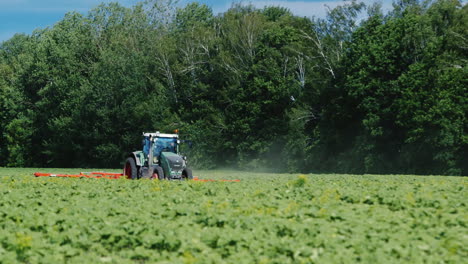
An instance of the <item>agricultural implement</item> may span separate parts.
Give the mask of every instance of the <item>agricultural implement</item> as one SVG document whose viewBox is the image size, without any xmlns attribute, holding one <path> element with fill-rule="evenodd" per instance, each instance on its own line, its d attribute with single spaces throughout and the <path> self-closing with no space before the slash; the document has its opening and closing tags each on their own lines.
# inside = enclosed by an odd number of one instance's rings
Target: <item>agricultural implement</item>
<svg viewBox="0 0 468 264">
<path fill-rule="evenodd" d="M 35 175 L 33 176 L 40 177 L 58 177 L 79 178 L 97 178 L 114 179 L 118 179 L 122 177 L 123 177 L 123 173 L 118 173 L 98 172 L 81 172 L 78 174 L 64 174 L 44 173 L 37 172 L 33 174 Z"/>
<path fill-rule="evenodd" d="M 34 173 L 35 177 L 66 177 L 71 178 L 118 179 L 123 177 L 129 179 L 139 179 L 143 178 L 165 180 L 192 180 L 206 182 L 220 181 L 229 182 L 238 182 L 241 180 L 222 180 L 200 179 L 197 177 L 193 177 L 192 170 L 186 165 L 188 165 L 186 156 L 180 154 L 179 147 L 181 143 L 188 143 L 191 148 L 191 141 L 183 140 L 179 139 L 178 131 L 176 129 L 176 134 L 164 134 L 159 132 L 151 133 L 143 133 L 143 139 L 142 143 L 143 147 L 143 151 L 134 151 L 128 155 L 124 166 L 123 173 L 95 172 L 81 172 L 78 174 L 72 174 Z"/>
<path fill-rule="evenodd" d="M 40 177 L 53 177 L 76 178 L 87 178 L 102 179 L 100 178 L 107 179 L 113 179 L 128 178 L 127 176 L 122 173 L 97 172 L 81 172 L 78 174 L 64 174 L 44 173 L 36 172 L 33 176 Z M 222 180 L 205 179 L 201 179 L 195 176 L 191 180 L 195 181 L 206 182 L 240 182 L 240 180 L 236 179 L 232 180 L 228 180 L 220 179 Z"/>
</svg>

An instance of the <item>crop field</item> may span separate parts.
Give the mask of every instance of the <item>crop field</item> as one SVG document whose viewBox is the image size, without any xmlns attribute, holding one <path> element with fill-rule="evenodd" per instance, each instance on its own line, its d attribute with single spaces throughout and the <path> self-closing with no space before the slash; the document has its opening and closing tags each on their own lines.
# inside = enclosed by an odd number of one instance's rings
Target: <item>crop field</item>
<svg viewBox="0 0 468 264">
<path fill-rule="evenodd" d="M 0 168 L 0 263 L 311 263 L 465 263 L 468 258 L 468 233 L 467 190 L 468 178 L 431 176 L 319 175 L 248 173 L 233 171 L 195 171 L 197 177 L 215 179 L 241 179 L 241 182 L 218 182 L 84 179 L 52 178 L 35 178 L 31 174 L 39 169 L 14 169 Z M 45 172 L 77 173 L 81 170 L 40 169 Z"/>
</svg>

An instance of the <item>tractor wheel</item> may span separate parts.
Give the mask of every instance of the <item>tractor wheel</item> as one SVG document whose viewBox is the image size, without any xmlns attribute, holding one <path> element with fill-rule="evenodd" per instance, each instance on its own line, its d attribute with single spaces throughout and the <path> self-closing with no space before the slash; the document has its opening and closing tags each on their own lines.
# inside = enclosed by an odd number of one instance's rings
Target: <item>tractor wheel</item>
<svg viewBox="0 0 468 264">
<path fill-rule="evenodd" d="M 191 179 L 189 180 L 193 179 L 192 170 L 188 168 L 186 168 L 182 173 L 182 179 Z"/>
<path fill-rule="evenodd" d="M 135 160 L 131 157 L 127 158 L 124 169 L 124 174 L 128 179 L 132 179 L 133 180 L 138 179 L 138 173 L 136 164 Z"/>
<path fill-rule="evenodd" d="M 158 167 L 154 167 L 153 170 L 152 177 L 150 178 L 155 179 L 164 180 L 165 178 L 163 170 L 160 166 L 156 166 Z"/>
</svg>

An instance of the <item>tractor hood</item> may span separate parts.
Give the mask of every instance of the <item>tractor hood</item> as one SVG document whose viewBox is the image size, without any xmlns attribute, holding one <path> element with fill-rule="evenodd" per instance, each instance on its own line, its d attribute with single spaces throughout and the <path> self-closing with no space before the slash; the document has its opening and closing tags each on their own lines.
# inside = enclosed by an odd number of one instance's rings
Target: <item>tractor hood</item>
<svg viewBox="0 0 468 264">
<path fill-rule="evenodd" d="M 185 161 L 182 156 L 179 155 L 172 152 L 162 152 L 161 155 L 161 164 L 165 173 L 165 175 L 171 178 L 180 178 L 182 175 L 182 173 L 186 166 Z"/>
<path fill-rule="evenodd" d="M 167 160 L 169 163 L 170 167 L 174 169 L 183 168 L 184 163 L 184 159 L 180 156 L 174 153 L 170 152 L 162 152 L 162 156 L 164 156 Z"/>
</svg>

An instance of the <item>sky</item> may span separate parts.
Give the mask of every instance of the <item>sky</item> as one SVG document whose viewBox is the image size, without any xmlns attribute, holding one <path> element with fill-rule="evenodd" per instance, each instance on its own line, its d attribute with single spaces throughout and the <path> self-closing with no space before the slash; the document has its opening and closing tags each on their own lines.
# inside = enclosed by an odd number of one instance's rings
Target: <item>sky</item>
<svg viewBox="0 0 468 264">
<path fill-rule="evenodd" d="M 45 28 L 53 25 L 62 19 L 67 12 L 76 11 L 84 14 L 91 9 L 101 3 L 114 2 L 118 2 L 124 6 L 131 7 L 140 0 L 0 0 L 0 42 L 4 41 L 12 37 L 16 33 L 22 33 L 31 34 L 35 28 Z M 295 15 L 311 17 L 324 17 L 326 12 L 325 6 L 332 8 L 344 2 L 340 0 L 303 0 L 299 1 L 293 0 L 243 0 L 244 3 L 250 3 L 259 8 L 266 6 L 281 6 L 289 8 Z M 214 15 L 225 11 L 232 5 L 233 1 L 223 0 L 197 0 L 197 2 L 206 4 L 212 8 Z M 384 11 L 391 8 L 391 0 L 377 0 L 383 4 Z M 193 1 L 189 0 L 181 0 L 179 4 L 183 5 Z M 360 0 L 367 3 L 373 2 L 375 0 Z"/>
</svg>

